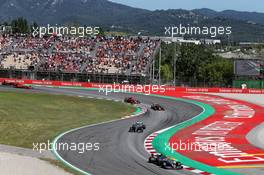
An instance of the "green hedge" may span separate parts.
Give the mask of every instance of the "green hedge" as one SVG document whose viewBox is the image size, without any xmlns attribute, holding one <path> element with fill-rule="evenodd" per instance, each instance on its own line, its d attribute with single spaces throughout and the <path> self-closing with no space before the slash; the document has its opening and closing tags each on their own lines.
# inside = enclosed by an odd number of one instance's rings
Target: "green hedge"
<svg viewBox="0 0 264 175">
<path fill-rule="evenodd" d="M 241 88 L 242 83 L 243 84 L 247 84 L 247 88 L 251 88 L 262 89 L 264 88 L 264 81 L 262 80 L 234 80 L 233 83 L 233 87 L 236 88 Z"/>
</svg>

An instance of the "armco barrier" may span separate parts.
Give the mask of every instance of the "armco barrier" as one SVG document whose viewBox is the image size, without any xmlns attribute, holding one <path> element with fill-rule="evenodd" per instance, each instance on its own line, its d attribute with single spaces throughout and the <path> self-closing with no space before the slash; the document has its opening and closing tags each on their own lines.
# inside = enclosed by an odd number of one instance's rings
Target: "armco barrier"
<svg viewBox="0 0 264 175">
<path fill-rule="evenodd" d="M 108 88 L 117 89 L 122 88 L 120 89 L 126 90 L 130 92 L 147 92 L 153 94 L 157 93 L 167 95 L 177 92 L 182 93 L 232 93 L 253 94 L 264 94 L 264 89 L 250 89 L 228 88 L 207 88 L 177 87 L 167 86 L 147 85 L 142 87 L 142 86 L 135 85 L 131 85 L 109 84 L 91 83 L 81 82 L 67 82 L 59 81 L 37 80 L 22 80 L 18 79 L 0 78 L 0 83 L 5 81 L 22 83 L 23 84 L 39 85 L 48 86 L 65 86 L 72 87 L 93 88 Z"/>
</svg>

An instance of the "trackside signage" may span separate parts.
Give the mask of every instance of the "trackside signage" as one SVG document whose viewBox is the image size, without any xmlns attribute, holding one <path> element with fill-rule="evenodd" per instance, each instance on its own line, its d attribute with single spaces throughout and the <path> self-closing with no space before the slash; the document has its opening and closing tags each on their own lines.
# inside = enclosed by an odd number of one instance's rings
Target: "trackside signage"
<svg viewBox="0 0 264 175">
<path fill-rule="evenodd" d="M 245 137 L 246 137 L 247 133 L 262 122 L 263 122 L 264 108 L 250 103 L 218 97 L 206 95 L 184 95 L 183 97 L 185 98 L 203 102 L 208 104 L 215 108 L 216 112 L 210 117 L 204 120 L 182 130 L 176 133 L 170 140 L 170 145 L 180 142 L 192 142 L 201 145 L 224 145 L 219 149 L 205 149 L 205 148 L 198 152 L 185 150 L 179 150 L 178 152 L 194 160 L 213 166 L 230 166 L 248 164 L 264 164 L 264 157 L 263 150 L 257 148 L 250 144 Z"/>
<path fill-rule="evenodd" d="M 264 89 L 249 89 L 227 88 L 202 88 L 180 87 L 167 86 L 161 85 L 162 86 L 153 85 L 127 85 L 127 87 L 128 88 L 124 88 L 126 85 L 116 84 L 102 84 L 98 83 L 76 82 L 67 82 L 59 81 L 37 80 L 31 80 L 23 79 L 25 80 L 18 79 L 4 78 L 0 78 L 0 83 L 6 81 L 23 83 L 24 84 L 40 85 L 47 86 L 59 86 L 57 87 L 64 86 L 88 88 L 98 88 L 110 90 L 118 90 L 123 91 L 121 90 L 138 89 L 140 91 L 148 93 L 148 92 L 153 93 L 157 93 L 162 94 L 166 92 L 175 93 L 175 92 L 184 93 L 192 92 L 211 93 L 233 93 L 254 94 L 264 94 Z M 133 91 L 136 92 L 137 90 Z"/>
</svg>

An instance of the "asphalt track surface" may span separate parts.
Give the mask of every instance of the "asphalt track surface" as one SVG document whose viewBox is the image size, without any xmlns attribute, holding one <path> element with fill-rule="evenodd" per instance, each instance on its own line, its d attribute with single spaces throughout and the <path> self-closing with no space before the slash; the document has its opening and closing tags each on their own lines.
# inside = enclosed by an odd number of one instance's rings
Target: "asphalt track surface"
<svg viewBox="0 0 264 175">
<path fill-rule="evenodd" d="M 100 151 L 87 151 L 84 153 L 80 153 L 77 151 L 62 150 L 58 151 L 59 155 L 70 164 L 93 175 L 103 175 L 107 174 L 114 175 L 160 175 L 183 174 L 192 175 L 192 172 L 181 170 L 165 170 L 157 166 L 147 162 L 149 155 L 145 150 L 144 145 L 144 141 L 146 137 L 156 131 L 163 129 L 192 118 L 203 111 L 200 107 L 188 103 L 144 95 L 133 95 L 118 93 L 112 93 L 105 96 L 105 94 L 94 91 L 71 89 L 66 89 L 42 88 L 35 88 L 35 91 L 78 96 L 88 97 L 88 96 L 108 98 L 118 100 L 122 100 L 126 97 L 130 96 L 134 96 L 144 104 L 149 107 L 153 103 L 158 103 L 163 105 L 167 111 L 163 112 L 155 112 L 149 109 L 145 115 L 140 117 L 121 120 L 115 122 L 86 127 L 67 134 L 58 140 L 58 143 L 100 143 Z M 139 120 L 143 121 L 147 128 L 143 133 L 129 133 L 128 130 L 132 123 Z"/>
</svg>

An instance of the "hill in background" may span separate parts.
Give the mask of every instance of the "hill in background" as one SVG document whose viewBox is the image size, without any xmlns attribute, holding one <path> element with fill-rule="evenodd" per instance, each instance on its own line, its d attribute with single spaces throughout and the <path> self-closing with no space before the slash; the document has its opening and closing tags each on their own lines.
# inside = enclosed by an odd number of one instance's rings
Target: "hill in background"
<svg viewBox="0 0 264 175">
<path fill-rule="evenodd" d="M 159 10 L 153 11 L 131 7 L 115 3 L 105 0 L 49 0 L 45 1 L 41 0 L 0 0 L 0 22 L 9 21 L 18 17 L 23 17 L 32 22 L 34 21 L 41 25 L 48 24 L 74 24 L 100 26 L 107 30 L 127 32 L 134 34 L 140 32 L 144 35 L 157 35 L 164 36 L 164 26 L 176 26 L 180 24 L 186 25 L 188 24 L 196 26 L 231 26 L 233 34 L 231 40 L 236 41 L 264 41 L 264 13 L 242 12 L 228 10 L 219 12 L 208 9 L 197 9 L 189 11 L 180 9 L 172 10 Z"/>
</svg>

